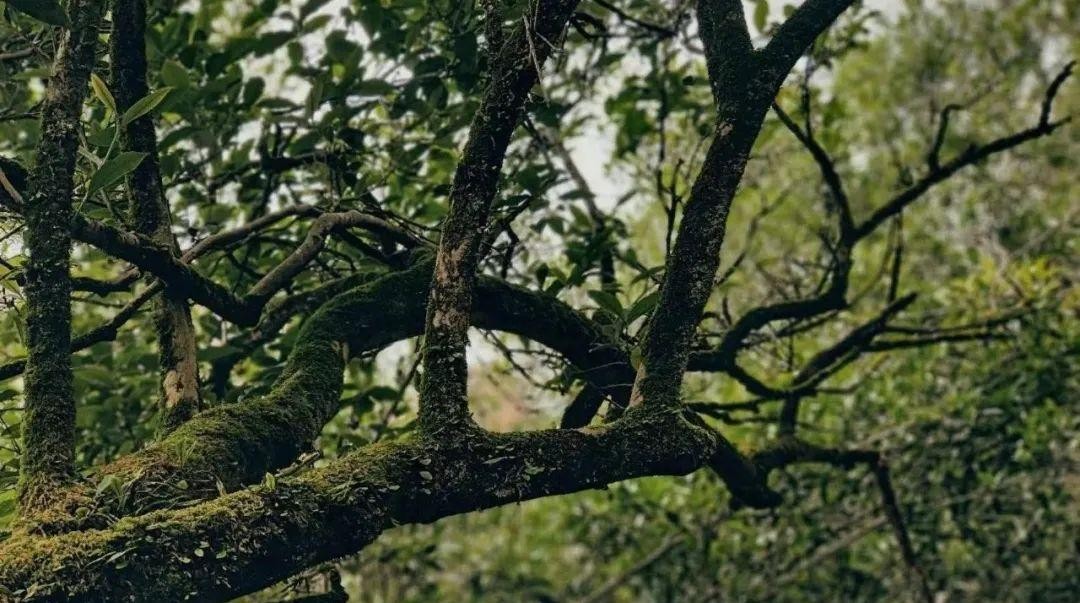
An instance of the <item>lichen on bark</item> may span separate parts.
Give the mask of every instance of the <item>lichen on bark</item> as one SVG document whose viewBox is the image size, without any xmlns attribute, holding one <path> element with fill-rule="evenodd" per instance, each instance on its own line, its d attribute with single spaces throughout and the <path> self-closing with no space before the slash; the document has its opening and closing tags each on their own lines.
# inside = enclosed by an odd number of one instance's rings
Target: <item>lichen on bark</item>
<svg viewBox="0 0 1080 603">
<path fill-rule="evenodd" d="M 24 289 L 27 301 L 27 368 L 25 378 L 26 411 L 24 416 L 20 492 L 20 507 L 24 515 L 48 503 L 57 487 L 74 477 L 75 409 L 69 353 L 70 343 L 70 280 L 69 269 L 75 161 L 79 141 L 80 117 L 97 46 L 97 28 L 101 17 L 102 3 L 94 0 L 73 0 L 69 5 L 70 28 L 62 31 L 51 78 L 48 83 L 41 111 L 41 136 L 36 155 L 36 164 L 30 174 L 25 210 L 27 259 Z"/>
</svg>

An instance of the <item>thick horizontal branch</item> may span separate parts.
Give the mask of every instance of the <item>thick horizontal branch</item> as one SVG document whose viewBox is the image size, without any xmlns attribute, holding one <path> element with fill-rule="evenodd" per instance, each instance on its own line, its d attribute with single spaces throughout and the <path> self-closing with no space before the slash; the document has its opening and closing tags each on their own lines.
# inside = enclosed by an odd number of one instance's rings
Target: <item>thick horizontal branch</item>
<svg viewBox="0 0 1080 603">
<path fill-rule="evenodd" d="M 593 429 L 544 431 L 507 434 L 470 433 L 466 439 L 434 447 L 431 439 L 372 445 L 303 476 L 244 490 L 188 508 L 127 519 L 110 528 L 48 537 L 19 534 L 0 546 L 0 586 L 28 601 L 163 600 L 225 600 L 268 586 L 310 566 L 360 550 L 392 525 L 430 522 L 443 517 L 529 499 L 571 493 L 645 475 L 684 475 L 708 464 L 739 487 L 744 468 L 726 465 L 729 445 L 715 432 L 684 420 L 680 414 L 637 409 L 612 425 Z"/>
</svg>

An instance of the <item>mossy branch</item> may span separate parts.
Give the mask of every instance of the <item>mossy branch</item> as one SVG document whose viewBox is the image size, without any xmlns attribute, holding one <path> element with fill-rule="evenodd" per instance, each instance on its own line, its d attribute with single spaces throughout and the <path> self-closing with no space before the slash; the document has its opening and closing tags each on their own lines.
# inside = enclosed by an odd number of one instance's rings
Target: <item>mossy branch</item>
<svg viewBox="0 0 1080 603">
<path fill-rule="evenodd" d="M 437 443 L 430 439 L 372 445 L 299 477 L 275 480 L 191 507 L 125 519 L 110 528 L 45 537 L 19 534 L 0 546 L 0 588 L 27 601 L 172 600 L 224 600 L 265 587 L 315 564 L 358 551 L 392 525 L 427 522 L 452 515 L 540 497 L 571 493 L 645 475 L 684 475 L 710 463 L 720 448 L 728 446 L 719 435 L 685 420 L 681 414 L 637 409 L 616 423 L 601 428 L 505 434 L 472 433 L 455 443 Z"/>
<path fill-rule="evenodd" d="M 75 162 L 81 127 L 81 113 L 97 46 L 97 30 L 104 3 L 94 0 L 73 0 L 69 5 L 70 28 L 62 31 L 51 78 L 48 83 L 41 112 L 41 137 L 36 154 L 36 165 L 30 173 L 25 203 L 27 260 L 25 274 L 27 342 L 28 351 L 25 382 L 26 409 L 23 426 L 23 454 L 21 463 L 20 508 L 23 513 L 49 503 L 55 489 L 74 475 L 75 437 L 75 409 L 69 351 L 71 335 L 70 280 L 71 223 Z"/>
</svg>

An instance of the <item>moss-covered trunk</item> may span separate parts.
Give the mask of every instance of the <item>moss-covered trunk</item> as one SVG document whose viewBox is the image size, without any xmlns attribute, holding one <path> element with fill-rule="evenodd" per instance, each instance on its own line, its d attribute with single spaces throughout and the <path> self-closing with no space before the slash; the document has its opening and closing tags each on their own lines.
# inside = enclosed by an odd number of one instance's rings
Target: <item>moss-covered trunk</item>
<svg viewBox="0 0 1080 603">
<path fill-rule="evenodd" d="M 37 162 L 30 175 L 28 196 L 25 202 L 27 263 L 25 285 L 28 356 L 25 383 L 26 411 L 23 426 L 24 449 L 19 503 L 25 514 L 47 502 L 56 486 L 74 475 L 75 408 L 72 392 L 70 358 L 70 280 L 69 269 L 75 161 L 79 142 L 80 117 L 97 44 L 97 30 L 103 4 L 95 0 L 73 0 L 69 5 L 71 27 L 61 33 L 52 76 L 49 81 L 41 112 L 41 137 L 37 153 Z"/>
</svg>

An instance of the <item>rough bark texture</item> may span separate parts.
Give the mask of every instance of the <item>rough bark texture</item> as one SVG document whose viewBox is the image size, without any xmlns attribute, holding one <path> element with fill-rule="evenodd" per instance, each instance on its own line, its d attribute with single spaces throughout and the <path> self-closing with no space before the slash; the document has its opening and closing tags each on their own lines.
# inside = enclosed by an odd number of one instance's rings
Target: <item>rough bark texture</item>
<svg viewBox="0 0 1080 603">
<path fill-rule="evenodd" d="M 27 332 L 28 353 L 25 386 L 24 448 L 20 502 L 24 512 L 48 500 L 56 484 L 68 480 L 74 473 L 75 407 L 71 389 L 70 346 L 70 286 L 69 267 L 71 236 L 73 180 L 81 113 L 97 43 L 97 29 L 101 14 L 101 3 L 94 0 L 73 0 L 69 6 L 71 29 L 63 31 L 42 109 L 41 134 L 36 163 L 29 180 L 29 194 L 25 201 L 27 262 L 26 266 Z"/>
<path fill-rule="evenodd" d="M 506 150 L 523 113 L 526 97 L 538 80 L 540 67 L 551 53 L 553 41 L 557 41 L 579 0 L 545 0 L 531 7 L 516 34 L 502 45 L 488 86 L 474 121 L 452 184 L 449 215 L 443 224 L 428 307 L 423 363 L 425 372 L 421 394 L 421 429 L 431 433 L 470 425 L 466 392 L 467 370 L 465 352 L 479 249 L 491 204 L 496 192 Z"/>
<path fill-rule="evenodd" d="M 648 399 L 652 403 L 677 403 L 680 384 L 689 356 L 690 342 L 712 290 L 729 209 L 745 167 L 749 154 L 775 90 L 761 80 L 760 66 L 751 45 L 741 2 L 737 0 L 701 0 L 698 4 L 698 15 L 717 112 L 717 126 L 701 171 L 691 190 L 665 274 L 658 305 L 642 347 L 642 358 L 631 398 L 632 406 Z"/>
<path fill-rule="evenodd" d="M 128 493 L 122 505 L 107 494 L 91 497 L 92 488 L 86 485 L 65 489 L 66 496 L 47 512 L 39 514 L 27 529 L 50 532 L 107 525 L 111 517 L 154 509 L 218 492 L 218 482 L 229 491 L 261 479 L 264 474 L 289 464 L 312 443 L 324 424 L 338 411 L 345 353 L 360 354 L 378 350 L 394 342 L 422 334 L 432 263 L 429 255 L 421 254 L 415 266 L 403 272 L 355 278 L 369 282 L 333 298 L 317 310 L 302 328 L 285 369 L 269 395 L 204 411 L 155 444 L 98 470 L 96 481 L 108 476 L 126 485 Z M 609 339 L 601 327 L 558 300 L 488 278 L 480 278 L 472 325 L 518 334 L 557 350 L 600 388 L 624 381 L 630 372 L 628 348 L 621 342 Z"/>
<path fill-rule="evenodd" d="M 262 313 L 270 298 L 306 267 L 333 229 L 356 226 L 398 237 L 394 242 L 412 250 L 416 241 L 376 218 L 357 212 L 323 214 L 313 208 L 289 210 L 289 215 L 318 217 L 301 246 L 242 298 L 190 268 L 195 249 L 178 258 L 154 161 L 130 177 L 136 234 L 71 213 L 70 199 L 78 117 L 93 56 L 98 5 L 72 0 L 73 33 L 65 37 L 45 105 L 42 148 L 25 203 L 0 190 L 0 201 L 26 214 L 33 271 L 27 278 L 33 333 L 27 380 L 27 484 L 23 502 L 43 498 L 40 476 L 70 476 L 72 451 L 67 260 L 71 234 L 163 280 L 174 297 L 194 300 L 236 324 L 255 326 L 247 345 L 256 345 L 301 308 L 312 312 L 300 328 L 284 370 L 267 395 L 200 412 L 148 447 L 99 469 L 91 481 L 62 485 L 0 545 L 0 598 L 40 601 L 222 600 L 260 589 L 321 562 L 358 551 L 392 525 L 421 522 L 532 498 L 569 493 L 643 475 L 677 475 L 710 466 L 725 480 L 738 503 L 767 508 L 780 500 L 765 484 L 769 472 L 794 462 L 823 462 L 838 466 L 880 460 L 872 453 L 814 448 L 786 432 L 775 446 L 747 459 L 679 400 L 679 384 L 687 367 L 735 372 L 734 356 L 746 335 L 775 319 L 843 301 L 843 287 L 823 297 L 761 308 L 744 316 L 723 339 L 734 347 L 695 357 L 689 345 L 715 278 L 726 217 L 755 138 L 779 85 L 803 51 L 852 2 L 806 0 L 763 50 L 752 49 L 739 0 L 699 0 L 699 24 L 718 113 L 715 136 L 684 213 L 631 394 L 625 386 L 631 375 L 629 344 L 552 297 L 476 275 L 477 257 L 505 153 L 541 66 L 578 2 L 549 0 L 531 4 L 517 34 L 502 44 L 454 180 L 438 255 L 417 248 L 401 271 L 350 275 L 308 295 L 288 299 Z M 466 402 L 465 332 L 470 325 L 514 333 L 546 345 L 567 359 L 592 384 L 586 396 L 617 395 L 634 402 L 622 418 L 600 427 L 492 435 L 471 425 Z M 350 356 L 426 333 L 419 436 L 411 440 L 367 446 L 316 470 L 294 469 L 267 480 L 263 476 L 295 462 L 339 409 L 344 367 Z M 1061 124 L 1049 122 L 1049 95 L 1037 128 L 979 147 L 941 165 L 858 227 L 849 222 L 845 231 L 857 239 L 953 172 L 987 155 L 1048 133 Z M 118 0 L 117 35 L 113 40 L 116 88 L 128 90 L 127 106 L 146 88 L 141 46 L 143 16 L 143 0 Z M 835 364 L 836 355 L 866 342 L 911 299 L 899 297 L 883 314 L 813 359 L 797 380 L 814 381 L 816 367 Z M 148 120 L 126 132 L 128 146 L 153 154 L 153 128 Z M 914 561 L 892 494 L 884 496 L 909 564 Z M 223 238 L 250 235 L 256 221 Z M 786 413 L 792 426 L 798 409 L 796 399 Z M 109 479 L 121 488 L 94 488 Z"/>
<path fill-rule="evenodd" d="M 163 428 L 171 429 L 184 422 L 200 410 L 201 402 L 194 327 L 186 298 L 167 286 L 154 303 L 154 322 L 157 334 L 161 383 L 161 413 Z M 171 229 L 172 218 L 161 181 L 155 129 L 150 115 L 144 115 L 127 125 L 122 132 L 124 149 L 147 154 L 127 179 L 131 218 L 135 231 L 147 236 L 153 242 L 179 256 L 179 248 Z M 148 94 L 145 36 L 146 7 L 145 0 L 115 0 L 113 6 L 110 58 L 112 65 L 112 91 L 121 114 Z"/>
<path fill-rule="evenodd" d="M 683 475 L 712 461 L 722 441 L 717 434 L 689 423 L 678 413 L 638 409 L 611 426 L 581 430 L 557 430 L 512 434 L 471 433 L 452 443 L 433 444 L 430 439 L 370 446 L 298 479 L 246 489 L 195 507 L 124 519 L 109 529 L 78 532 L 45 538 L 19 534 L 0 546 L 0 586 L 29 601 L 86 601 L 221 600 L 268 586 L 314 564 L 361 549 L 391 525 L 433 521 L 441 517 L 532 498 L 569 493 L 643 475 Z"/>
</svg>

